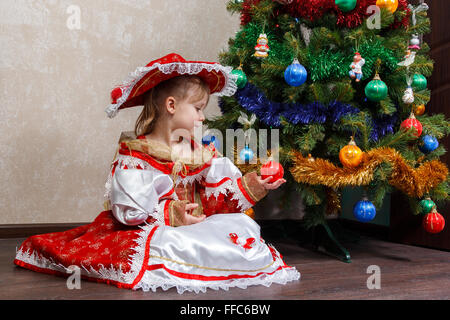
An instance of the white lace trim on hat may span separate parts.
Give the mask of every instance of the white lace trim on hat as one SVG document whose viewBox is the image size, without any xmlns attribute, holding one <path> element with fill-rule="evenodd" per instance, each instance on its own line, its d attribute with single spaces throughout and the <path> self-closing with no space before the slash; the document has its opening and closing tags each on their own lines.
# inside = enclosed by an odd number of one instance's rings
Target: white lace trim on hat
<svg viewBox="0 0 450 320">
<path fill-rule="evenodd" d="M 234 69 L 228 66 L 223 66 L 217 63 L 213 64 L 201 63 L 195 63 L 173 62 L 175 63 L 162 64 L 156 63 L 149 67 L 138 67 L 135 71 L 130 74 L 125 82 L 121 87 L 125 88 L 120 98 L 118 99 L 116 104 L 110 104 L 105 110 L 109 118 L 113 118 L 117 115 L 120 106 L 127 100 L 130 93 L 134 86 L 149 72 L 155 69 L 159 69 L 163 74 L 169 74 L 175 71 L 181 74 L 187 74 L 194 75 L 199 73 L 205 68 L 209 73 L 213 70 L 220 72 L 225 76 L 225 84 L 221 91 L 212 94 L 219 96 L 233 96 L 237 89 L 236 80 L 238 77 L 230 72 Z"/>
</svg>

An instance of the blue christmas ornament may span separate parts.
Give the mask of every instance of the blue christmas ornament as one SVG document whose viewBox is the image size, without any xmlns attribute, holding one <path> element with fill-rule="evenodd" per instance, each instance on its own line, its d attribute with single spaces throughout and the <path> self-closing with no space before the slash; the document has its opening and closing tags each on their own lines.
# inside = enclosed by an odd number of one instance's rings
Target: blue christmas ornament
<svg viewBox="0 0 450 320">
<path fill-rule="evenodd" d="M 251 161 L 253 158 L 254 154 L 251 148 L 247 145 L 241 150 L 240 155 L 240 159 L 245 162 Z"/>
<path fill-rule="evenodd" d="M 353 209 L 353 213 L 356 219 L 361 222 L 367 222 L 373 220 L 376 214 L 376 209 L 374 205 L 366 198 L 363 198 L 363 200 L 357 202 L 354 207 Z"/>
<path fill-rule="evenodd" d="M 422 137 L 422 142 L 424 143 L 419 145 L 419 150 L 425 154 L 427 154 L 433 151 L 437 148 L 438 148 L 439 144 L 438 140 L 433 136 L 429 135 L 426 135 Z"/>
<path fill-rule="evenodd" d="M 285 71 L 284 76 L 286 82 L 291 86 L 297 87 L 298 86 L 302 85 L 307 79 L 307 72 L 304 66 L 300 64 L 298 60 L 294 59 L 293 63 L 289 66 L 287 68 Z"/>
<path fill-rule="evenodd" d="M 215 136 L 211 135 L 207 135 L 202 138 L 202 143 L 204 146 L 208 146 L 211 142 L 214 144 L 215 149 L 219 149 L 220 147 L 220 142 Z"/>
</svg>

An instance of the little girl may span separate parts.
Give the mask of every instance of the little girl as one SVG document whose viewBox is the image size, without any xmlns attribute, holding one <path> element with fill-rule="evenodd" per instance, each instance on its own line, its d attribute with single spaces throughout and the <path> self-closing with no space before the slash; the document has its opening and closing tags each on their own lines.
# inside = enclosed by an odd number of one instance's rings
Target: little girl
<svg viewBox="0 0 450 320">
<path fill-rule="evenodd" d="M 15 264 L 35 271 L 66 276 L 71 273 L 74 267 L 80 267 L 82 278 L 115 285 L 122 288 L 150 290 L 176 288 L 179 293 L 186 291 L 205 292 L 207 288 L 224 289 L 260 284 L 267 286 L 274 282 L 284 284 L 289 281 L 299 279 L 300 275 L 296 269 L 285 264 L 277 250 L 261 238 L 259 226 L 244 212 L 265 196 L 269 190 L 278 188 L 286 180 L 280 179 L 272 183 L 262 179 L 254 172 L 243 175 L 229 159 L 221 156 L 211 143 L 207 148 L 193 139 L 194 131 L 205 119 L 203 112 L 211 94 L 232 96 L 237 89 L 230 68 L 211 62 L 187 61 L 177 54 L 170 54 L 137 69 L 126 83 L 112 91 L 112 103 L 106 110 L 109 117 L 114 117 L 120 109 L 144 104 L 143 110 L 136 122 L 134 137 L 122 136 L 106 184 L 105 209 L 92 223 L 71 230 L 29 237 L 20 247 L 16 255 Z"/>
</svg>

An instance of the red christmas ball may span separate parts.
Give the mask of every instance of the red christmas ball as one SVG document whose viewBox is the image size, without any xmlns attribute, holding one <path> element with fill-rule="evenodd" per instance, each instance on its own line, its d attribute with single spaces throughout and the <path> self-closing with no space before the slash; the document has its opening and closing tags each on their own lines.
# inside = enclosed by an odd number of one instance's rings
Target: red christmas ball
<svg viewBox="0 0 450 320">
<path fill-rule="evenodd" d="M 433 210 L 429 213 L 424 216 L 423 221 L 423 226 L 426 231 L 430 233 L 437 233 L 441 232 L 444 228 L 445 224 L 445 220 L 441 214 L 436 211 L 437 210 L 433 208 Z"/>
<path fill-rule="evenodd" d="M 261 177 L 263 180 L 269 177 L 273 177 L 270 179 L 269 183 L 273 183 L 279 179 L 283 178 L 284 174 L 284 170 L 281 164 L 277 162 L 271 161 L 269 161 L 261 167 L 260 174 L 261 172 Z"/>
<path fill-rule="evenodd" d="M 410 117 L 402 122 L 401 124 L 401 128 L 408 130 L 409 128 L 413 127 L 417 130 L 415 134 L 418 138 L 421 134 L 423 129 L 421 123 L 415 118 L 414 113 L 411 113 Z"/>
</svg>

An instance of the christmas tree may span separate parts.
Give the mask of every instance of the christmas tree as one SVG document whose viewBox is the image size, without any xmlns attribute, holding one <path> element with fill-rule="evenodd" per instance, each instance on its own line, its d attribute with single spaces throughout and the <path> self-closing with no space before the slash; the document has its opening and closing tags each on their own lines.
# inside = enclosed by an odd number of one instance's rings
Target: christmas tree
<svg viewBox="0 0 450 320">
<path fill-rule="evenodd" d="M 228 129 L 279 129 L 279 160 L 285 170 L 286 188 L 295 188 L 304 204 L 306 215 L 304 221 L 307 228 L 327 223 L 327 215 L 339 212 L 341 191 L 346 186 L 362 186 L 366 192 L 364 198 L 354 206 L 354 214 L 361 221 L 370 221 L 388 193 L 399 190 L 407 196 L 413 212 L 430 216 L 426 220 L 440 220 L 443 228 L 443 217 L 438 213 L 439 203 L 448 200 L 449 188 L 448 167 L 438 159 L 447 151 L 437 141 L 450 133 L 450 122 L 441 114 L 427 114 L 425 107 L 430 99 L 430 92 L 427 88 L 427 78 L 432 75 L 433 63 L 429 56 L 430 47 L 421 40 L 421 36 L 431 31 L 426 4 L 413 5 L 406 0 L 232 0 L 226 5 L 231 14 L 239 13 L 241 17 L 241 28 L 229 42 L 228 50 L 220 53 L 219 59 L 222 64 L 232 66 L 237 79 L 238 90 L 233 97 L 221 97 L 219 104 L 223 115 L 206 122 L 207 126 L 224 132 Z M 258 154 L 256 163 L 239 163 L 238 154 L 249 160 L 252 156 L 235 146 L 235 161 L 243 172 L 260 169 L 265 155 Z M 284 204 L 288 210 L 290 200 L 285 198 Z"/>
</svg>

